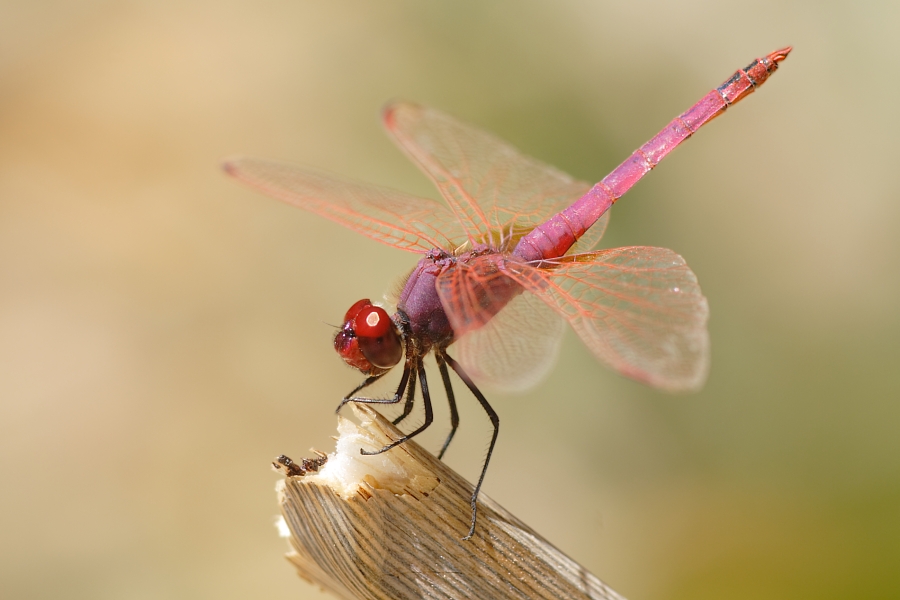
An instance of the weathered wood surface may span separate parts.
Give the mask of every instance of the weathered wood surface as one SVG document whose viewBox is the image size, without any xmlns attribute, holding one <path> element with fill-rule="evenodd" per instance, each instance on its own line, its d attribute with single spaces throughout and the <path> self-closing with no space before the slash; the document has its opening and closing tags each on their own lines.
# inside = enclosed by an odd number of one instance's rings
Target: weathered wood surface
<svg viewBox="0 0 900 600">
<path fill-rule="evenodd" d="M 287 478 L 278 484 L 279 501 L 290 532 L 291 552 L 287 555 L 302 577 L 344 599 L 410 600 L 424 598 L 463 599 L 624 599 L 618 594 L 483 494 L 480 499 L 477 529 L 471 540 L 461 541 L 469 528 L 471 484 L 412 441 L 381 455 L 366 457 L 358 455 L 358 447 L 374 449 L 401 435 L 389 422 L 367 407 L 356 407 L 362 426 L 341 420 L 338 450 L 318 474 Z"/>
</svg>

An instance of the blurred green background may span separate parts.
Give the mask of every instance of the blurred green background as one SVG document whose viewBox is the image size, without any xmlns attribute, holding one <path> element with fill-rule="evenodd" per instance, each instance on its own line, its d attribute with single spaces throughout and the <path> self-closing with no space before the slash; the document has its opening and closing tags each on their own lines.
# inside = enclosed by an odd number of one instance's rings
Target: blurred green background
<svg viewBox="0 0 900 600">
<path fill-rule="evenodd" d="M 291 160 L 419 194 L 436 194 L 382 134 L 377 115 L 385 100 L 401 97 L 442 108 L 585 180 L 598 180 L 667 122 L 752 59 L 791 43 L 796 50 L 766 87 L 690 141 L 616 206 L 604 244 L 668 246 L 688 258 L 710 300 L 713 355 L 710 382 L 700 394 L 672 398 L 621 378 L 599 366 L 571 333 L 551 377 L 524 396 L 491 395 L 504 425 L 485 491 L 630 599 L 900 598 L 900 176 L 897 171 L 900 2 L 575 2 L 133 1 L 0 1 L 0 562 L 0 597 L 13 599 L 324 598 L 292 573 L 273 525 L 276 507 L 269 461 L 278 453 L 305 456 L 310 445 L 331 451 L 335 402 L 359 380 L 331 351 L 331 327 L 355 299 L 381 296 L 416 258 L 235 185 L 218 171 L 219 158 L 238 153 Z M 463 428 L 446 460 L 469 478 L 477 475 L 489 430 L 473 398 L 462 396 Z M 446 409 L 440 405 L 431 447 L 446 432 Z"/>
</svg>

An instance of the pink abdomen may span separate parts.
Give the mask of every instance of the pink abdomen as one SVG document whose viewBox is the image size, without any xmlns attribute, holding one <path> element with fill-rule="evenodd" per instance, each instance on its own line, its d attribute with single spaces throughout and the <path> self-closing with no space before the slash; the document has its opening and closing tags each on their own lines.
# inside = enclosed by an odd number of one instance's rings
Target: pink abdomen
<svg viewBox="0 0 900 600">
<path fill-rule="evenodd" d="M 633 154 L 577 201 L 534 229 L 521 239 L 513 251 L 514 255 L 526 261 L 538 261 L 563 256 L 569 249 L 615 202 L 677 146 L 705 124 L 751 93 L 777 69 L 778 63 L 785 59 L 792 48 L 788 47 L 756 60 L 744 69 L 738 71 L 722 85 L 710 92 L 688 110 L 676 118 L 653 138 L 638 149 Z"/>
</svg>

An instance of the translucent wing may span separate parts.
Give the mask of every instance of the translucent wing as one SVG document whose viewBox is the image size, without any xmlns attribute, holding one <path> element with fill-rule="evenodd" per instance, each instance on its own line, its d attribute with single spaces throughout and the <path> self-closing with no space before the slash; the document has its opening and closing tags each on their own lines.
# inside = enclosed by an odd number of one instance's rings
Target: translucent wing
<svg viewBox="0 0 900 600">
<path fill-rule="evenodd" d="M 522 286 L 512 279 L 502 270 L 505 262 L 504 256 L 497 254 L 489 254 L 465 261 L 461 260 L 452 268 L 441 273 L 435 281 L 436 290 L 449 321 L 457 338 L 468 332 L 484 326 L 512 299 L 523 291 Z"/>
<path fill-rule="evenodd" d="M 280 200 L 318 214 L 388 245 L 412 252 L 425 252 L 434 247 L 453 248 L 453 241 L 465 240 L 465 234 L 453 213 L 444 205 L 433 200 L 415 197 L 401 192 L 344 179 L 308 168 L 252 158 L 240 158 L 226 162 L 224 168 L 228 173 L 244 183 Z"/>
<path fill-rule="evenodd" d="M 502 239 L 515 239 L 572 203 L 589 190 L 591 186 L 535 159 L 525 156 L 508 144 L 489 134 L 437 110 L 406 103 L 397 103 L 386 107 L 383 118 L 386 129 L 396 142 L 433 181 L 458 218 L 471 242 L 492 242 L 498 249 Z M 608 212 L 589 231 L 579 243 L 580 250 L 591 249 L 602 235 L 608 220 Z"/>
<path fill-rule="evenodd" d="M 555 360 L 565 323 L 548 305 L 533 295 L 524 293 L 522 287 L 507 276 L 503 269 L 506 259 L 498 253 L 479 257 L 467 262 L 458 262 L 455 267 L 442 273 L 436 280 L 436 288 L 457 340 L 454 344 L 455 355 L 470 375 L 480 383 L 487 383 L 493 387 L 510 391 L 525 389 L 537 383 L 546 373 Z"/>
<path fill-rule="evenodd" d="M 707 330 L 708 306 L 694 275 L 681 257 L 670 250 L 650 247 L 628 247 L 570 256 L 557 260 L 555 269 L 539 269 L 507 260 L 501 269 L 524 288 L 543 300 L 566 318 L 580 337 L 597 358 L 623 375 L 668 391 L 685 391 L 699 389 L 706 379 L 709 359 L 709 339 Z"/>
<path fill-rule="evenodd" d="M 476 381 L 504 391 L 520 391 L 532 387 L 545 377 L 556 360 L 565 326 L 565 321 L 545 303 L 532 294 L 522 293 L 512 300 L 485 325 L 465 334 L 453 346 L 456 357 L 466 370 Z"/>
</svg>

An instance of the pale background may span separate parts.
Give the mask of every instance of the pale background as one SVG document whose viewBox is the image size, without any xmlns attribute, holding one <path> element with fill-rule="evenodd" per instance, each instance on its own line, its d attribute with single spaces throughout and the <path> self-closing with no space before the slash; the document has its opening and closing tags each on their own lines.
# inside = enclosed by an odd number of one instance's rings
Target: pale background
<svg viewBox="0 0 900 600">
<path fill-rule="evenodd" d="M 630 599 L 883 598 L 900 596 L 900 176 L 897 165 L 900 2 L 555 2 L 145 1 L 2 1 L 0 9 L 0 597 L 14 599 L 321 598 L 282 559 L 286 543 L 276 537 L 273 456 L 332 448 L 335 403 L 359 378 L 332 353 L 329 326 L 359 297 L 380 298 L 416 258 L 235 185 L 217 170 L 221 157 L 241 153 L 293 160 L 420 194 L 435 194 L 379 130 L 378 110 L 390 98 L 410 99 L 442 108 L 500 135 L 527 152 L 584 179 L 596 181 L 683 109 L 756 57 L 791 43 L 796 50 L 764 88 L 681 148 L 615 208 L 604 246 L 651 244 L 676 249 L 696 271 L 711 304 L 712 372 L 702 393 L 673 398 L 625 380 L 598 366 L 571 333 L 550 379 L 523 396 L 491 395 L 504 426 L 485 491 Z M 461 394 L 464 426 L 446 460 L 469 478 L 477 474 L 489 430 L 473 398 Z M 446 429 L 446 409 L 441 405 L 432 444 Z"/>
</svg>

